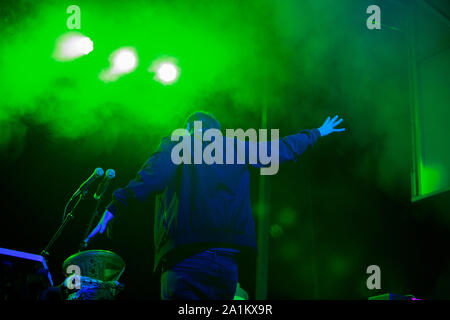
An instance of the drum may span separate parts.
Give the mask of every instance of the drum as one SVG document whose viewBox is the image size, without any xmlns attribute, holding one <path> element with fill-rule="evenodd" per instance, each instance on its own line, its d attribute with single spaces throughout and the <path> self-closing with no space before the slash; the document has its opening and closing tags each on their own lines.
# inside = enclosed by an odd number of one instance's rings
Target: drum
<svg viewBox="0 0 450 320">
<path fill-rule="evenodd" d="M 121 257 L 113 252 L 104 250 L 87 250 L 75 254 L 67 258 L 63 263 L 63 272 L 67 277 L 73 273 L 73 266 L 80 268 L 80 276 L 99 280 L 104 282 L 109 281 L 118 281 L 125 269 L 125 262 Z"/>
</svg>

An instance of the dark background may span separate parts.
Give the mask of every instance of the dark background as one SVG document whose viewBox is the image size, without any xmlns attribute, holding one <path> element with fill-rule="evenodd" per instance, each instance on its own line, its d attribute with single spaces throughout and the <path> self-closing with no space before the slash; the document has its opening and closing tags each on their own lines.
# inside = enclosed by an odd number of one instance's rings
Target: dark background
<svg viewBox="0 0 450 320">
<path fill-rule="evenodd" d="M 302 85 L 309 81 L 300 75 L 280 91 L 290 102 L 282 108 L 268 108 L 268 128 L 280 128 L 281 135 L 291 134 L 301 129 L 319 127 L 327 115 L 340 114 L 347 132 L 323 138 L 297 162 L 284 164 L 276 176 L 266 178 L 269 190 L 265 199 L 270 205 L 270 227 L 268 299 L 364 299 L 382 293 L 412 294 L 423 299 L 450 299 L 450 268 L 448 250 L 450 232 L 449 193 L 439 194 L 415 203 L 411 202 L 412 145 L 407 42 L 404 33 L 388 31 L 358 43 L 358 52 L 349 53 L 348 61 L 330 58 L 323 62 L 321 72 L 327 73 L 328 85 Z M 98 131 L 73 140 L 53 139 L 50 129 L 25 115 L 20 120 L 28 128 L 22 144 L 11 143 L 0 153 L 0 170 L 2 193 L 0 207 L 0 247 L 34 253 L 40 253 L 59 225 L 66 201 L 83 180 L 89 176 L 95 167 L 114 168 L 118 174 L 111 189 L 126 185 L 159 142 L 159 138 L 171 132 L 154 131 L 144 146 L 132 132 L 119 135 L 110 151 L 87 155 L 84 146 L 95 141 Z M 103 237 L 94 240 L 89 247 L 114 251 L 126 261 L 127 267 L 120 281 L 127 286 L 121 297 L 127 299 L 159 299 L 159 275 L 153 273 L 153 198 L 145 205 L 134 204 L 114 224 L 114 237 L 111 241 Z M 55 282 L 63 282 L 62 262 L 77 250 L 95 203 L 89 198 L 77 208 L 74 218 L 50 251 L 49 266 Z M 260 128 L 261 110 L 240 110 L 237 117 L 228 116 L 239 108 L 226 91 L 218 90 L 200 102 L 220 119 L 224 128 Z M 406 25 L 403 7 L 407 1 L 374 1 L 382 6 L 386 23 L 402 28 Z M 248 257 L 240 271 L 240 283 L 254 297 L 256 260 Z M 381 290 L 368 290 L 366 268 L 377 264 L 381 270 Z M 258 198 L 259 170 L 252 170 L 252 199 L 258 224 Z M 351 64 L 351 56 L 367 50 L 373 53 L 362 58 L 360 67 Z M 347 40 L 351 42 L 354 35 L 373 35 L 365 27 L 352 32 Z M 351 28 L 366 21 L 348 20 L 343 28 Z M 345 93 L 357 87 L 361 83 L 357 96 Z M 358 99 L 359 109 L 346 107 Z M 102 203 L 102 208 L 110 201 L 109 191 Z M 180 127 L 186 112 L 172 128 Z M 370 0 L 354 6 L 363 9 Z M 345 73 L 348 82 L 341 81 L 340 73 Z M 382 45 L 388 49 L 378 52 L 375 48 Z M 448 141 L 442 141 L 442 148 L 448 148 Z"/>
</svg>

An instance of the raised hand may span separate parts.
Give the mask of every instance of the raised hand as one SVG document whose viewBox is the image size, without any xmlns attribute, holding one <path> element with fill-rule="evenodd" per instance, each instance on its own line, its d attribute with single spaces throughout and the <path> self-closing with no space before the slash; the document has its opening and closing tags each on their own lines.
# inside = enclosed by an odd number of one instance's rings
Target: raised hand
<svg viewBox="0 0 450 320">
<path fill-rule="evenodd" d="M 335 129 L 335 127 L 339 125 L 343 120 L 342 118 L 340 119 L 339 120 L 338 115 L 331 119 L 328 117 L 320 128 L 318 128 L 319 131 L 322 137 L 330 134 L 334 132 L 342 132 L 346 130 L 345 128 L 341 128 Z"/>
</svg>

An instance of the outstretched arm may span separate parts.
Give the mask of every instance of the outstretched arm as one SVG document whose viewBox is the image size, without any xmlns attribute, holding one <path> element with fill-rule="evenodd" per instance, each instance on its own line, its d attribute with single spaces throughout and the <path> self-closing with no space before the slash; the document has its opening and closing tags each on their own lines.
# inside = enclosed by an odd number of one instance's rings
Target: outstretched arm
<svg viewBox="0 0 450 320">
<path fill-rule="evenodd" d="M 325 121 L 322 126 L 316 129 L 312 129 L 302 130 L 295 134 L 290 135 L 277 139 L 273 139 L 270 141 L 255 143 L 248 143 L 247 145 L 249 157 L 261 159 L 261 150 L 267 154 L 272 156 L 272 161 L 271 165 L 293 160 L 294 161 L 310 147 L 314 145 L 320 137 L 323 137 L 335 132 L 340 132 L 345 131 L 345 128 L 336 128 L 343 120 L 336 116 L 332 118 L 328 117 Z M 260 163 L 255 163 L 254 166 L 259 167 L 267 167 L 267 165 L 263 165 Z"/>
<path fill-rule="evenodd" d="M 177 166 L 171 161 L 170 154 L 170 140 L 164 138 L 163 140 L 158 148 L 143 165 L 136 175 L 135 179 L 131 180 L 126 187 L 117 189 L 113 193 L 113 197 L 112 202 L 105 208 L 115 216 L 118 214 L 121 208 L 128 205 L 130 199 L 136 199 L 144 203 L 150 195 L 155 192 L 161 192 L 165 187 L 175 172 Z"/>
<path fill-rule="evenodd" d="M 123 207 L 127 207 L 130 199 L 136 199 L 144 203 L 152 193 L 162 191 L 175 173 L 177 166 L 171 161 L 170 154 L 170 143 L 168 139 L 164 139 L 158 148 L 143 165 L 137 174 L 135 179 L 131 180 L 126 187 L 117 189 L 113 193 L 113 199 L 107 207 L 99 223 L 85 240 L 86 243 L 97 234 L 104 232 L 109 221 L 119 214 Z"/>
</svg>

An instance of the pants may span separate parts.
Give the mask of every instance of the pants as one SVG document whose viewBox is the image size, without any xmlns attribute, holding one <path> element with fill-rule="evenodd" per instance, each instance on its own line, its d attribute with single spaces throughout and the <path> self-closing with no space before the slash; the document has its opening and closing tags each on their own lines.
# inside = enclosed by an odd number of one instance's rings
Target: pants
<svg viewBox="0 0 450 320">
<path fill-rule="evenodd" d="M 190 257 L 182 261 L 169 270 L 163 272 L 161 276 L 161 298 L 164 300 L 198 300 L 202 299 L 221 300 L 233 300 L 236 290 L 238 279 L 238 268 L 233 253 L 214 249 L 201 252 Z"/>
</svg>

